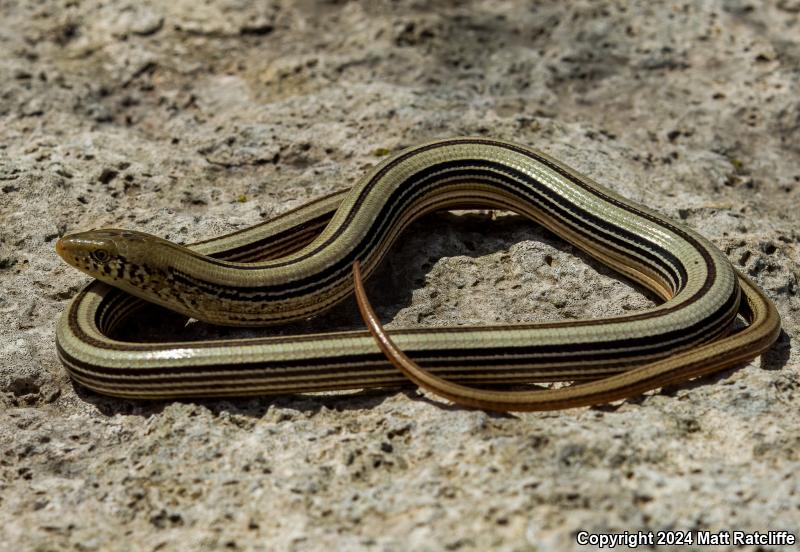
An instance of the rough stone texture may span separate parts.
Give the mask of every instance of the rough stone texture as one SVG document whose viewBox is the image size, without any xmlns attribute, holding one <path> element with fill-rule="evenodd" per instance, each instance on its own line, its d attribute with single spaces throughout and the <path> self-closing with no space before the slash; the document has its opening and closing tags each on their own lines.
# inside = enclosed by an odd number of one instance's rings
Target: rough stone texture
<svg viewBox="0 0 800 552">
<path fill-rule="evenodd" d="M 449 1 L 347 2 L 277 1 L 29 1 L 0 2 L 0 516 L 0 546 L 12 550 L 320 549 L 433 550 L 563 550 L 572 548 L 577 530 L 800 529 L 800 386 L 798 266 L 800 259 L 800 2 L 781 0 L 766 5 L 741 0 L 670 3 Z M 108 399 L 71 385 L 55 355 L 53 327 L 66 303 L 88 280 L 58 260 L 53 242 L 66 232 L 103 226 L 135 228 L 185 242 L 249 225 L 352 183 L 383 154 L 430 138 L 480 133 L 535 145 L 625 195 L 681 220 L 709 237 L 777 303 L 785 326 L 780 341 L 763 359 L 700 381 L 604 407 L 503 416 L 459 409 L 411 389 L 221 401 L 139 403 Z M 395 327 L 594 317 L 646 309 L 652 299 L 572 248 L 515 216 L 441 215 L 422 220 L 394 251 L 370 288 L 381 315 Z M 308 324 L 311 329 L 359 326 L 351 305 Z"/>
</svg>

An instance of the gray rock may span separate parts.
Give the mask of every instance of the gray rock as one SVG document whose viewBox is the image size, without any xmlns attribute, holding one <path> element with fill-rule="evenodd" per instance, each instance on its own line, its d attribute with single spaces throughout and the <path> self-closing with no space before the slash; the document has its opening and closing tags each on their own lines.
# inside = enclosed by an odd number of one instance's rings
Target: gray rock
<svg viewBox="0 0 800 552">
<path fill-rule="evenodd" d="M 800 356 L 800 267 L 800 102 L 800 52 L 798 2 L 615 3 L 404 2 L 88 2 L 53 4 L 25 0 L 3 4 L 0 34 L 0 355 L 0 546 L 13 550 L 377 549 L 382 550 L 573 550 L 577 531 L 771 529 L 797 532 L 800 507 Z M 712 377 L 602 407 L 502 416 L 460 409 L 414 388 L 217 401 L 141 402 L 108 399 L 71 384 L 57 358 L 52 336 L 56 319 L 87 279 L 60 262 L 52 246 L 63 233 L 103 226 L 135 228 L 185 243 L 245 227 L 352 184 L 386 153 L 427 139 L 465 134 L 488 135 L 534 145 L 624 195 L 680 220 L 710 238 L 778 304 L 785 330 L 776 346 L 760 359 Z M 655 299 L 548 233 L 512 215 L 484 213 L 436 214 L 416 223 L 369 285 L 371 296 L 388 327 L 525 322 L 617 315 L 652 307 Z M 349 303 L 327 315 L 282 332 L 362 327 L 356 310 Z"/>
</svg>

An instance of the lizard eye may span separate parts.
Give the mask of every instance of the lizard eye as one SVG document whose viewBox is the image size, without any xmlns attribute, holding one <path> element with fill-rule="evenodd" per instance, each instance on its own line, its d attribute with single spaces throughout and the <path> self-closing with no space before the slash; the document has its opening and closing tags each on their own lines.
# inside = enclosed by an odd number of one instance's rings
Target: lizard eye
<svg viewBox="0 0 800 552">
<path fill-rule="evenodd" d="M 110 255 L 107 250 L 99 249 L 92 252 L 91 256 L 96 262 L 101 263 L 105 263 L 110 259 Z"/>
</svg>

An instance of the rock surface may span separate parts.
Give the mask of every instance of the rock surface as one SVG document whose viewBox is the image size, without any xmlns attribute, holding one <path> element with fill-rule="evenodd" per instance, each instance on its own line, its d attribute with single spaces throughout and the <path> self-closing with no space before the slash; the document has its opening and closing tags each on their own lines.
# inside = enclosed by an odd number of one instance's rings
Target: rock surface
<svg viewBox="0 0 800 552">
<path fill-rule="evenodd" d="M 373 549 L 378 550 L 567 550 L 575 547 L 576 532 L 655 530 L 800 530 L 800 356 L 796 345 L 800 332 L 800 214 L 800 2 L 781 0 L 766 5 L 741 0 L 676 3 L 453 1 L 444 2 L 242 1 L 21 1 L 0 3 L 0 400 L 0 546 L 13 550 Z M 533 145 L 631 198 L 684 222 L 710 238 L 778 304 L 785 333 L 765 357 L 717 376 L 603 407 L 502 416 L 457 408 L 410 389 L 226 401 L 138 402 L 109 399 L 72 385 L 58 361 L 52 341 L 56 319 L 87 278 L 60 262 L 52 245 L 64 233 L 101 226 L 136 228 L 185 243 L 247 226 L 354 183 L 381 155 L 424 140 L 463 134 L 495 136 Z M 652 299 L 560 240 L 515 217 L 441 214 L 419 221 L 370 285 L 376 305 L 390 327 L 529 321 L 605 316 L 648 308 Z M 359 325 L 356 312 L 347 306 L 308 327 L 333 329 Z"/>
</svg>

